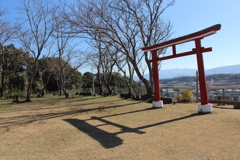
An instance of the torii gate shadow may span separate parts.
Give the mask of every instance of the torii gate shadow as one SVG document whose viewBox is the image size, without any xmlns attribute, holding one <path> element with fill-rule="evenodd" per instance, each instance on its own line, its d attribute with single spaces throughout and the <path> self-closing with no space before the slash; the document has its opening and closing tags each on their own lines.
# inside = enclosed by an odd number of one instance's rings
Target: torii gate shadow
<svg viewBox="0 0 240 160">
<path fill-rule="evenodd" d="M 152 124 L 138 127 L 136 128 L 132 128 L 125 126 L 121 124 L 116 123 L 103 119 L 104 117 L 108 117 L 121 115 L 126 114 L 137 112 L 146 111 L 146 109 L 143 110 L 141 110 L 132 112 L 128 112 L 120 114 L 113 115 L 101 117 L 94 117 L 96 116 L 91 117 L 91 119 L 84 120 L 74 119 L 64 119 L 64 121 L 68 122 L 79 130 L 87 134 L 94 139 L 98 141 L 101 145 L 107 149 L 116 147 L 122 144 L 123 144 L 123 140 L 120 138 L 116 136 L 119 134 L 126 133 L 128 132 L 140 134 L 144 134 L 145 132 L 139 130 L 152 127 L 164 124 L 181 120 L 197 116 L 203 115 L 204 114 L 199 114 L 197 113 L 170 120 L 165 121 Z M 105 125 L 112 125 L 116 127 L 121 128 L 121 132 L 111 133 L 98 128 L 98 126 L 103 126 L 101 125 L 94 126 L 86 122 L 87 121 L 92 119 L 97 120 L 98 120 L 105 123 Z"/>
<path fill-rule="evenodd" d="M 109 133 L 94 126 L 84 121 L 86 120 L 72 119 L 65 119 L 63 120 L 69 123 L 81 131 L 87 134 L 91 137 L 96 140 L 104 147 L 108 149 L 111 148 L 121 145 L 123 142 L 124 141 L 115 135 L 117 134 Z"/>
</svg>

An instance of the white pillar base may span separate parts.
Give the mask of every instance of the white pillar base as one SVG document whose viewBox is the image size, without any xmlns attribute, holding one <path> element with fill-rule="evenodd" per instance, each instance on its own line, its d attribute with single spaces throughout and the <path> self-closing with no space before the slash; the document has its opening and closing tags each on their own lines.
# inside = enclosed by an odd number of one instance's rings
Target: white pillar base
<svg viewBox="0 0 240 160">
<path fill-rule="evenodd" d="M 198 105 L 198 113 L 212 113 L 212 104 L 209 103 L 205 105 L 199 104 Z"/>
<path fill-rule="evenodd" d="M 163 101 L 153 101 L 152 104 L 153 104 L 153 108 L 162 108 L 163 106 Z"/>
</svg>

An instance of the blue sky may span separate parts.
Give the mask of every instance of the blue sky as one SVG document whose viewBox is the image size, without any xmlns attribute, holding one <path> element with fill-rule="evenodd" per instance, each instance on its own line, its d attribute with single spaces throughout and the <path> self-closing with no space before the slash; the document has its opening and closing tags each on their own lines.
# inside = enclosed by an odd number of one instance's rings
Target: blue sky
<svg viewBox="0 0 240 160">
<path fill-rule="evenodd" d="M 205 69 L 209 69 L 217 67 L 231 65 L 240 64 L 240 53 L 239 49 L 240 43 L 240 0 L 228 0 L 230 1 L 222 0 L 176 0 L 175 5 L 171 7 L 166 11 L 165 15 L 173 24 L 173 38 L 189 34 L 200 30 L 216 24 L 222 24 L 222 29 L 212 36 L 206 37 L 202 40 L 202 46 L 207 47 L 212 47 L 213 52 L 208 52 L 204 53 L 204 61 Z M 196 55 L 184 57 L 168 60 L 162 62 L 162 69 L 181 68 L 197 68 L 196 59 Z M 187 45 L 182 45 L 179 49 L 180 52 L 188 51 L 191 47 Z"/>
<path fill-rule="evenodd" d="M 208 52 L 204 53 L 204 61 L 205 69 L 209 69 L 222 66 L 233 65 L 240 64 L 240 53 L 239 49 L 240 45 L 240 0 L 228 0 L 230 1 L 222 0 L 176 0 L 174 6 L 168 8 L 164 15 L 166 19 L 171 21 L 173 25 L 172 31 L 174 32 L 172 38 L 175 38 L 189 34 L 203 29 L 216 24 L 222 24 L 222 29 L 212 36 L 206 37 L 202 40 L 202 46 L 207 48 L 208 47 L 212 47 L 213 52 Z M 197 68 L 196 59 L 195 55 L 188 56 L 179 58 L 163 61 L 161 65 L 161 69 L 184 68 Z M 10 9 L 19 5 L 18 0 L 0 0 L 0 6 L 7 8 L 9 12 L 14 12 Z M 188 44 L 184 44 L 177 47 L 177 52 L 183 52 L 192 50 L 192 45 Z M 16 13 L 11 13 L 13 14 L 9 14 L 9 18 L 14 17 Z"/>
</svg>

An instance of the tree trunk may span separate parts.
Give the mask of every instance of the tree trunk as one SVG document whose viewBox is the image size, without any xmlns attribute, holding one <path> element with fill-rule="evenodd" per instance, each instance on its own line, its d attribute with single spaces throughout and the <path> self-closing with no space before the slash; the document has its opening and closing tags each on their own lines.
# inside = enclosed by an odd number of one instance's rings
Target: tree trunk
<svg viewBox="0 0 240 160">
<path fill-rule="evenodd" d="M 108 83 L 104 80 L 106 88 L 107 88 L 109 96 L 110 95 L 114 94 L 112 92 L 112 90 L 110 84 L 106 84 Z"/>
<path fill-rule="evenodd" d="M 149 60 L 147 55 L 148 53 L 149 52 L 144 52 L 145 57 L 145 61 L 147 65 L 149 73 L 149 81 L 152 92 L 153 92 L 153 86 L 152 88 L 153 84 L 153 71 L 151 63 L 148 62 L 148 60 Z"/>
<path fill-rule="evenodd" d="M 16 103 L 20 102 L 20 96 L 18 95 L 16 96 L 15 97 L 15 102 L 18 102 Z"/>
<path fill-rule="evenodd" d="M 149 83 L 143 76 L 140 72 L 138 67 L 136 63 L 132 60 L 131 61 L 131 62 L 139 78 L 144 84 L 147 91 L 147 96 L 148 98 L 152 98 L 152 93 L 153 95 L 152 88 Z"/>
<path fill-rule="evenodd" d="M 64 82 L 63 77 L 60 77 L 59 84 L 59 96 L 60 96 L 64 95 L 62 93 L 62 90 L 64 93 L 64 87 L 63 80 Z"/>
<path fill-rule="evenodd" d="M 69 96 L 69 92 L 64 89 L 63 89 L 65 96 L 65 98 L 68 98 Z"/>
<path fill-rule="evenodd" d="M 45 93 L 45 86 L 41 91 L 41 96 L 44 97 Z"/>
<path fill-rule="evenodd" d="M 43 87 L 41 91 L 42 98 L 45 94 L 46 88 L 48 83 L 49 83 L 50 78 L 52 74 L 49 74 L 46 81 L 45 80 L 45 84 L 44 81 L 42 81 L 43 85 Z"/>
<path fill-rule="evenodd" d="M 60 69 L 60 89 L 59 87 L 60 91 L 60 95 L 59 93 L 60 97 L 62 94 L 62 90 L 66 96 L 65 91 L 65 87 L 64 86 L 65 80 L 64 75 L 65 77 L 64 73 L 64 69 L 61 64 Z"/>
<path fill-rule="evenodd" d="M 59 83 L 61 82 L 59 81 L 55 81 L 57 82 L 58 89 L 58 93 L 59 97 L 60 95 L 61 90 L 59 89 L 61 89 L 60 85 L 61 86 Z"/>
<path fill-rule="evenodd" d="M 124 73 L 124 78 L 127 85 L 128 91 L 128 95 L 130 95 L 131 96 L 133 92 L 131 91 L 133 90 L 132 87 L 132 77 L 130 74 L 130 80 L 127 79 L 126 73 Z"/>
<path fill-rule="evenodd" d="M 33 82 L 33 77 L 31 77 L 29 81 L 28 87 L 27 90 L 27 96 L 25 101 L 28 102 L 32 101 L 31 100 L 32 84 Z"/>
<path fill-rule="evenodd" d="M 100 70 L 99 66 L 98 68 L 98 72 L 97 76 L 99 87 L 99 94 L 100 96 L 103 92 L 103 87 L 101 79 Z"/>
<path fill-rule="evenodd" d="M 3 98 L 4 97 L 5 83 L 5 72 L 2 72 L 1 81 L 1 97 Z"/>
<path fill-rule="evenodd" d="M 132 96 L 133 92 L 132 90 L 132 86 L 127 85 L 128 87 L 128 95 L 131 96 Z"/>
</svg>

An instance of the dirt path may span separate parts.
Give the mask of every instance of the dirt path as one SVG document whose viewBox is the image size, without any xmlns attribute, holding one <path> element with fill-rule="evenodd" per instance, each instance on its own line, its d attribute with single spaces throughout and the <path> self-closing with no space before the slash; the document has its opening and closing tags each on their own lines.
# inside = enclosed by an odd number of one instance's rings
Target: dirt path
<svg viewBox="0 0 240 160">
<path fill-rule="evenodd" d="M 103 98 L 76 99 L 51 105 L 38 105 L 15 111 L 4 112 L 0 112 L 0 149 L 0 160 L 9 159 L 64 159 L 75 160 L 110 159 L 176 159 L 180 160 L 185 159 L 236 159 L 240 159 L 240 110 L 234 110 L 232 106 L 222 106 L 213 108 L 213 113 L 202 115 L 196 114 L 197 108 L 197 104 L 186 104 L 166 105 L 161 109 L 151 109 L 151 104 L 137 101 L 121 100 L 117 97 Z"/>
</svg>

